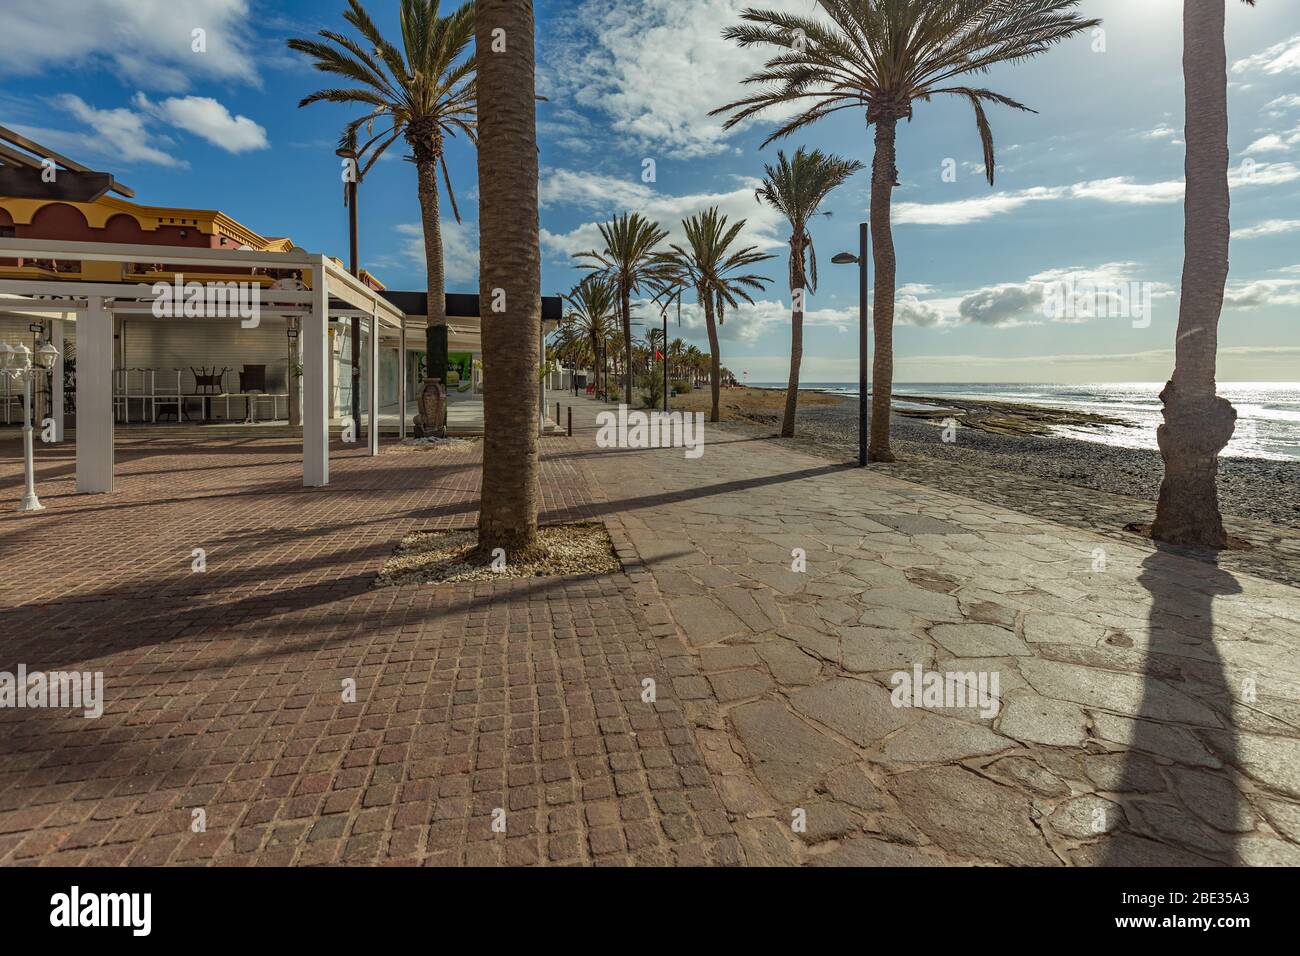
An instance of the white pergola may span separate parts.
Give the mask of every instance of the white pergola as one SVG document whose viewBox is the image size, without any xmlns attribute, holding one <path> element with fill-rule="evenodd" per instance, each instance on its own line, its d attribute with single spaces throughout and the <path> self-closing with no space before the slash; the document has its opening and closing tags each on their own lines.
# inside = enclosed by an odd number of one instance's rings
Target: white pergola
<svg viewBox="0 0 1300 956">
<path fill-rule="evenodd" d="M 302 291 L 261 288 L 261 317 L 298 318 L 302 351 L 303 484 L 309 487 L 325 486 L 329 480 L 329 362 L 328 325 L 330 317 L 361 317 L 369 325 L 369 382 L 368 449 L 371 456 L 379 454 L 379 339 L 384 325 L 398 330 L 402 360 L 398 362 L 399 435 L 406 435 L 406 314 L 327 257 L 296 249 L 287 253 L 28 239 L 0 239 L 0 259 L 28 259 L 94 262 L 162 264 L 183 274 L 183 266 L 200 269 L 204 279 L 185 279 L 205 286 L 214 281 L 247 281 L 238 273 L 214 280 L 212 269 L 299 271 L 311 287 Z M 0 314 L 49 316 L 52 340 L 62 344 L 62 322 L 72 321 L 77 328 L 76 428 L 76 489 L 79 494 L 112 492 L 114 472 L 113 364 L 113 315 L 152 315 L 154 298 L 151 284 L 49 279 L 0 279 Z M 61 350 L 53 373 L 52 408 L 57 440 L 63 440 L 63 367 Z M 204 321 L 178 318 L 174 321 Z"/>
</svg>

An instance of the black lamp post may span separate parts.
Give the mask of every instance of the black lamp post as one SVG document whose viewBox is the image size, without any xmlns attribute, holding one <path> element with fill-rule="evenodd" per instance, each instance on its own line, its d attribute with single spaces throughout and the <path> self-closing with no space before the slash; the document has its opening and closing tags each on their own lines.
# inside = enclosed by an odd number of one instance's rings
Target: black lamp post
<svg viewBox="0 0 1300 956">
<path fill-rule="evenodd" d="M 869 350 L 867 308 L 869 291 L 868 274 L 869 252 L 869 228 L 867 223 L 859 223 L 859 252 L 856 256 L 851 253 L 843 252 L 832 257 L 834 264 L 858 264 L 859 270 L 859 443 L 858 467 L 865 467 L 868 460 L 868 388 Z"/>
</svg>

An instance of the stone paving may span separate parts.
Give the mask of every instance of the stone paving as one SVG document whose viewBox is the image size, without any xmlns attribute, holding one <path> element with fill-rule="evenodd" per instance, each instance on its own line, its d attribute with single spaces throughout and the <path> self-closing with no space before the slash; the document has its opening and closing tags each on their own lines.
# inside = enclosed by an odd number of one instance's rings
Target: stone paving
<svg viewBox="0 0 1300 956">
<path fill-rule="evenodd" d="M 0 669 L 103 671 L 107 708 L 95 721 L 66 710 L 0 709 L 0 865 L 45 864 L 1136 864 L 1300 864 L 1300 593 L 1291 587 L 882 475 L 844 467 L 773 442 L 711 428 L 704 453 L 596 448 L 593 401 L 560 399 L 575 408 L 576 437 L 543 441 L 543 521 L 604 519 L 626 571 L 608 576 L 372 589 L 371 581 L 400 538 L 411 531 L 474 525 L 479 472 L 478 444 L 433 450 L 387 445 L 378 459 L 336 445 L 329 488 L 302 490 L 298 443 L 274 439 L 136 440 L 119 443 L 119 490 L 111 496 L 72 495 L 72 447 L 39 449 L 43 515 L 0 514 Z M 894 707 L 893 676 L 916 669 L 998 678 L 995 715 L 971 706 Z M 0 444 L 0 498 L 17 499 L 20 471 L 14 443 Z"/>
<path fill-rule="evenodd" d="M 665 659 L 751 864 L 1300 864 L 1300 591 L 1284 585 L 881 475 L 836 465 L 770 441 L 715 428 L 697 461 L 677 449 L 591 450 L 579 461 L 591 485 L 606 492 L 595 508 L 624 531 L 667 601 L 688 651 Z M 991 720 L 972 707 L 897 707 L 890 698 L 895 673 L 922 671 L 999 676 L 1001 706 Z M 596 405 L 577 398 L 574 421 L 591 435 Z"/>
<path fill-rule="evenodd" d="M 676 632 L 645 574 L 372 589 L 371 581 L 400 538 L 409 531 L 475 525 L 480 444 L 433 450 L 387 445 L 378 459 L 335 445 L 328 489 L 302 489 L 299 444 L 271 439 L 186 441 L 154 438 L 119 442 L 117 492 L 106 496 L 72 495 L 72 446 L 39 448 L 38 487 L 48 510 L 38 515 L 0 514 L 0 671 L 102 671 L 107 705 L 98 720 L 69 709 L 0 709 L 0 864 L 717 864 L 740 863 L 740 848 L 670 681 L 657 641 Z M 590 496 L 570 457 L 578 440 L 548 439 L 543 473 L 545 521 L 591 517 Z M 16 501 L 21 487 L 15 442 L 0 443 L 0 500 Z M 658 682 L 654 702 L 642 698 L 646 678 Z M 205 571 L 194 571 L 197 547 L 204 550 Z"/>
</svg>

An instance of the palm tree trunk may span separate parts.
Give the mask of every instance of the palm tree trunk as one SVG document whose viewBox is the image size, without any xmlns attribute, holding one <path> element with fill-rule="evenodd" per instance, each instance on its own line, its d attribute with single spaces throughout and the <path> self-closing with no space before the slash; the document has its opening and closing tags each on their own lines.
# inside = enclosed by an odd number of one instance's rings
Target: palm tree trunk
<svg viewBox="0 0 1300 956">
<path fill-rule="evenodd" d="M 893 359 L 892 350 L 892 333 L 896 276 L 896 262 L 891 223 L 892 190 L 897 178 L 895 141 L 897 120 L 893 117 L 881 117 L 876 123 L 870 213 L 873 261 L 875 272 L 873 307 L 873 329 L 875 340 L 872 371 L 868 457 L 871 461 L 893 462 L 895 458 L 890 447 L 890 427 Z"/>
<path fill-rule="evenodd" d="M 792 331 L 790 369 L 783 421 L 780 434 L 788 438 L 794 436 L 801 362 L 802 356 L 802 329 L 804 314 L 802 308 L 792 309 Z M 791 256 L 791 281 L 792 305 L 796 291 L 802 291 L 805 285 L 802 268 L 803 260 L 802 246 L 792 243 Z"/>
<path fill-rule="evenodd" d="M 418 191 L 422 217 L 426 262 L 427 290 L 426 377 L 446 383 L 447 363 L 447 321 L 445 297 L 445 275 L 443 247 L 440 230 L 440 202 L 437 179 L 437 161 L 421 152 L 417 164 Z"/>
<path fill-rule="evenodd" d="M 484 428 L 482 486 L 479 528 L 479 550 L 505 549 L 507 563 L 518 561 L 535 552 L 539 495 L 539 411 L 537 383 L 541 312 L 533 3 L 529 0 L 477 0 L 475 29 L 477 50 L 492 51 L 495 31 L 507 38 L 507 51 L 480 55 L 477 74 L 480 241 L 480 307 L 484 361 Z M 505 312 L 493 313 L 494 289 L 504 291 Z"/>
<path fill-rule="evenodd" d="M 711 412 L 709 422 L 716 423 L 720 421 L 720 348 L 712 296 L 709 292 L 702 292 L 699 297 L 703 300 L 710 350 Z"/>
<path fill-rule="evenodd" d="M 630 290 L 627 285 L 620 281 L 620 310 L 626 359 L 623 366 L 624 376 L 624 389 L 623 402 L 632 406 L 633 379 L 632 346 L 632 337 L 630 319 Z"/>
<path fill-rule="evenodd" d="M 1161 393 L 1164 421 L 1156 432 L 1165 467 L 1152 534 L 1157 539 L 1183 544 L 1222 548 L 1226 541 L 1217 498 L 1217 457 L 1232 435 L 1237 414 L 1228 401 L 1216 396 L 1217 334 L 1229 264 L 1230 213 L 1226 51 L 1225 46 L 1225 0 L 1203 0 L 1184 4 L 1184 68 L 1186 116 L 1185 256 L 1173 375 Z"/>
</svg>

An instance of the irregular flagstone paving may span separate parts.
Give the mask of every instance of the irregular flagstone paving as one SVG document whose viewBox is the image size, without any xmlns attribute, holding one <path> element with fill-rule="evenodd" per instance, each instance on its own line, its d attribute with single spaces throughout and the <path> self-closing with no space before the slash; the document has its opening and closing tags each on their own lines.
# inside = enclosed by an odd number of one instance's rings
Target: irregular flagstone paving
<svg viewBox="0 0 1300 956">
<path fill-rule="evenodd" d="M 692 461 L 679 449 L 593 450 L 579 461 L 604 515 L 621 527 L 670 608 L 682 645 L 661 641 L 674 682 L 751 864 L 1300 864 L 1300 591 L 1286 585 L 881 475 L 840 466 L 754 436 L 710 427 L 703 456 Z M 991 719 L 975 707 L 894 707 L 892 677 L 914 669 L 998 676 L 999 708 Z M 578 432 L 594 433 L 595 404 L 571 399 Z"/>
<path fill-rule="evenodd" d="M 1150 523 L 1154 509 L 1150 500 L 989 468 L 979 468 L 944 455 L 945 445 L 937 437 L 933 445 L 910 442 L 909 452 L 894 463 L 874 463 L 872 471 L 1031 514 L 1055 523 L 1080 528 L 1132 544 L 1146 542 L 1135 533 L 1125 530 L 1127 525 Z M 1242 571 L 1293 586 L 1300 586 L 1300 528 L 1227 514 L 1223 522 L 1231 535 L 1250 544 L 1250 549 L 1225 552 L 1221 557 L 1222 566 L 1232 571 Z M 836 461 L 856 458 L 856 447 L 822 443 L 799 435 L 789 439 L 775 437 L 772 426 L 745 420 L 730 420 L 717 427 L 749 437 L 770 438 L 770 442 Z M 1275 489 L 1283 501 L 1300 497 L 1300 481 L 1290 482 Z"/>
</svg>

